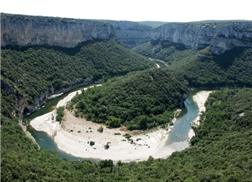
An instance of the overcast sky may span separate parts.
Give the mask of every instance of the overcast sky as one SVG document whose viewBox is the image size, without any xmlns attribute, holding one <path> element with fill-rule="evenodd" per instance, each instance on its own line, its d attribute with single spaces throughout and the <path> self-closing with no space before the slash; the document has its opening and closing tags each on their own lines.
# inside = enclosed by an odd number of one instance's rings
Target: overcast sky
<svg viewBox="0 0 252 182">
<path fill-rule="evenodd" d="M 154 21 L 177 22 L 184 22 L 206 20 L 252 20 L 252 9 L 251 0 L 0 0 L 0 11 L 5 13 L 18 14 L 63 17 L 71 18 L 90 19 L 124 20 L 133 21 Z"/>
</svg>

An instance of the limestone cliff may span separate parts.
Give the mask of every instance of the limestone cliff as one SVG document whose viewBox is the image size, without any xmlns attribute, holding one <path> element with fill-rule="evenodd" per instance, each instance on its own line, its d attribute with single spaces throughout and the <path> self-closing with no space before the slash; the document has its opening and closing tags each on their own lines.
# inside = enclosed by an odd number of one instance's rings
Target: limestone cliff
<svg viewBox="0 0 252 182">
<path fill-rule="evenodd" d="M 188 48 L 199 49 L 206 48 L 204 47 L 210 46 L 211 53 L 217 54 L 221 54 L 228 50 L 232 49 L 234 47 L 252 47 L 252 21 L 239 21 L 227 22 L 213 22 L 205 23 L 201 22 L 193 23 L 168 23 L 164 25 L 153 30 L 151 36 L 151 42 L 162 42 L 166 44 L 173 43 L 180 44 Z"/>
<path fill-rule="evenodd" d="M 131 48 L 142 44 L 149 41 L 156 42 L 161 42 L 163 45 L 168 44 L 177 44 L 182 45 L 188 48 L 199 49 L 209 46 L 213 54 L 221 54 L 235 47 L 252 47 L 252 21 L 214 21 L 202 22 L 180 23 L 168 23 L 154 29 L 150 26 L 136 22 L 122 21 L 95 21 L 75 19 L 44 17 L 2 14 L 1 15 L 1 46 L 3 47 L 8 45 L 21 46 L 44 45 L 67 47 L 65 48 L 74 47 L 83 42 L 95 39 L 108 39 L 112 37 L 118 39 L 125 46 Z"/>
<path fill-rule="evenodd" d="M 98 21 L 94 21 L 84 20 L 59 18 L 45 17 L 29 16 L 15 15 L 1 14 L 1 46 L 3 47 L 9 45 L 27 46 L 38 45 L 45 45 L 66 47 L 68 48 L 77 46 L 79 43 L 95 39 L 108 39 L 115 35 L 115 30 L 111 24 Z"/>
<path fill-rule="evenodd" d="M 151 37 L 151 35 L 152 27 L 135 22 L 125 21 L 110 21 L 111 25 L 112 24 L 116 31 L 116 38 L 125 46 L 129 48 L 132 48 L 142 44 L 149 41 Z"/>
</svg>

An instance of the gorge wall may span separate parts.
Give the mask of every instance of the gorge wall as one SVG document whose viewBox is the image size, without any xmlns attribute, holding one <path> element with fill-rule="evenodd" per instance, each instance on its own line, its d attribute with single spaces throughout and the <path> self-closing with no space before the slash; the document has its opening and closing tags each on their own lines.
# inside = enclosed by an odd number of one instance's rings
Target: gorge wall
<svg viewBox="0 0 252 182">
<path fill-rule="evenodd" d="M 235 47 L 252 47 L 252 21 L 216 21 L 202 22 L 180 23 L 168 23 L 154 29 L 150 26 L 136 22 L 122 21 L 102 21 L 74 19 L 43 17 L 17 15 L 1 14 L 1 47 L 9 45 L 27 46 L 38 45 L 43 45 L 67 47 L 68 48 L 77 46 L 80 43 L 96 39 L 105 39 L 114 38 L 119 40 L 125 47 L 132 48 L 149 41 L 153 43 L 162 42 L 162 44 L 179 44 L 185 46 L 186 48 L 201 49 L 210 46 L 211 53 L 220 54 Z"/>
<path fill-rule="evenodd" d="M 92 40 L 97 39 L 104 39 L 115 38 L 119 40 L 125 47 L 131 48 L 142 44 L 149 41 L 151 37 L 151 33 L 152 27 L 145 25 L 141 25 L 137 22 L 121 21 L 104 21 L 72 19 L 60 18 L 17 15 L 1 14 L 1 48 L 9 45 L 14 46 L 27 46 L 40 45 L 59 46 L 63 47 L 70 48 L 74 47 L 83 42 Z"/>
<path fill-rule="evenodd" d="M 122 21 L 111 21 L 110 23 L 112 24 L 116 31 L 116 38 L 125 46 L 129 48 L 132 48 L 142 44 L 149 41 L 151 38 L 151 36 L 152 26 L 142 25 L 136 22 Z"/>
<path fill-rule="evenodd" d="M 213 22 L 205 23 L 201 22 L 189 23 L 168 23 L 153 30 L 151 34 L 151 39 L 152 43 L 158 42 L 162 42 L 164 44 L 170 44 L 172 43 L 181 44 L 187 48 L 200 49 L 210 46 L 211 52 L 218 55 L 223 53 L 227 50 L 229 50 L 235 47 L 252 47 L 252 21 L 243 21 L 241 22 L 237 21 L 227 22 Z"/>
<path fill-rule="evenodd" d="M 40 45 L 59 46 L 69 48 L 74 47 L 83 42 L 88 41 L 95 39 L 108 39 L 112 36 L 115 35 L 115 31 L 112 25 L 108 23 L 103 23 L 98 21 L 94 21 L 73 19 L 68 19 L 58 18 L 29 16 L 15 15 L 5 15 L 5 14 L 1 16 L 1 45 L 2 47 L 10 45 L 27 46 Z"/>
</svg>

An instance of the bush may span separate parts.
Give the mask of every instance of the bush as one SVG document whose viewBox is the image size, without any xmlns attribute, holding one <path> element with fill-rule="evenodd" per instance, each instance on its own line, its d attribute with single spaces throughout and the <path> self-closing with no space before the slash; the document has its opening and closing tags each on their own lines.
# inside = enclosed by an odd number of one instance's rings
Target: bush
<svg viewBox="0 0 252 182">
<path fill-rule="evenodd" d="M 106 150 L 109 149 L 110 146 L 109 145 L 110 142 L 107 142 L 107 143 L 104 147 Z"/>
<path fill-rule="evenodd" d="M 96 130 L 101 133 L 103 132 L 103 127 L 101 126 Z"/>
<path fill-rule="evenodd" d="M 127 133 L 124 135 L 123 135 L 128 141 L 131 137 L 131 135 Z"/>
<path fill-rule="evenodd" d="M 64 116 L 64 107 L 62 106 L 56 109 L 56 120 L 58 121 L 62 121 L 62 120 Z"/>
<path fill-rule="evenodd" d="M 89 145 L 90 143 L 90 147 L 91 146 L 95 145 L 95 142 L 94 141 L 90 141 Z"/>
</svg>

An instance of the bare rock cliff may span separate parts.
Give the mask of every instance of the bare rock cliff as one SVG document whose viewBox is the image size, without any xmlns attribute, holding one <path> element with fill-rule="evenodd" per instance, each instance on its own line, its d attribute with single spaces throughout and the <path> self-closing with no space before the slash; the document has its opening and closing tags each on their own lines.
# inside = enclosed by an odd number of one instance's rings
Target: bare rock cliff
<svg viewBox="0 0 252 182">
<path fill-rule="evenodd" d="M 177 44 L 187 47 L 185 48 L 201 49 L 210 46 L 210 50 L 215 54 L 221 54 L 235 47 L 252 47 L 252 21 L 227 21 L 179 23 L 168 23 L 154 29 L 150 26 L 141 24 L 137 22 L 121 21 L 94 21 L 75 19 L 44 17 L 2 14 L 1 15 L 1 48 L 9 45 L 16 46 L 25 46 L 40 45 L 59 46 L 68 48 L 77 46 L 80 43 L 96 39 L 108 39 L 112 37 L 119 40 L 125 47 L 132 48 L 149 41 L 153 43 L 160 42 L 164 45 L 167 44 Z"/>
<path fill-rule="evenodd" d="M 42 45 L 59 46 L 68 48 L 77 46 L 79 43 L 95 39 L 108 39 L 115 35 L 115 30 L 111 24 L 97 21 L 81 20 L 75 19 L 66 19 L 58 18 L 29 16 L 15 15 L 10 15 L 2 14 L 1 19 L 1 46 L 3 47 L 9 45 L 27 46 L 38 45 Z"/>
<path fill-rule="evenodd" d="M 111 21 L 110 23 L 112 24 L 116 31 L 116 37 L 125 47 L 132 48 L 142 44 L 146 42 L 150 41 L 152 28 L 151 26 L 143 25 L 140 24 L 136 22 L 124 21 Z"/>
<path fill-rule="evenodd" d="M 168 23 L 164 25 L 153 30 L 151 36 L 151 42 L 163 42 L 170 43 L 181 44 L 188 48 L 199 49 L 206 48 L 204 47 L 210 46 L 211 53 L 217 54 L 221 54 L 228 50 L 232 49 L 234 47 L 252 47 L 252 22 L 250 21 L 237 22 L 222 22 L 200 23 L 201 22 L 195 23 Z"/>
</svg>

